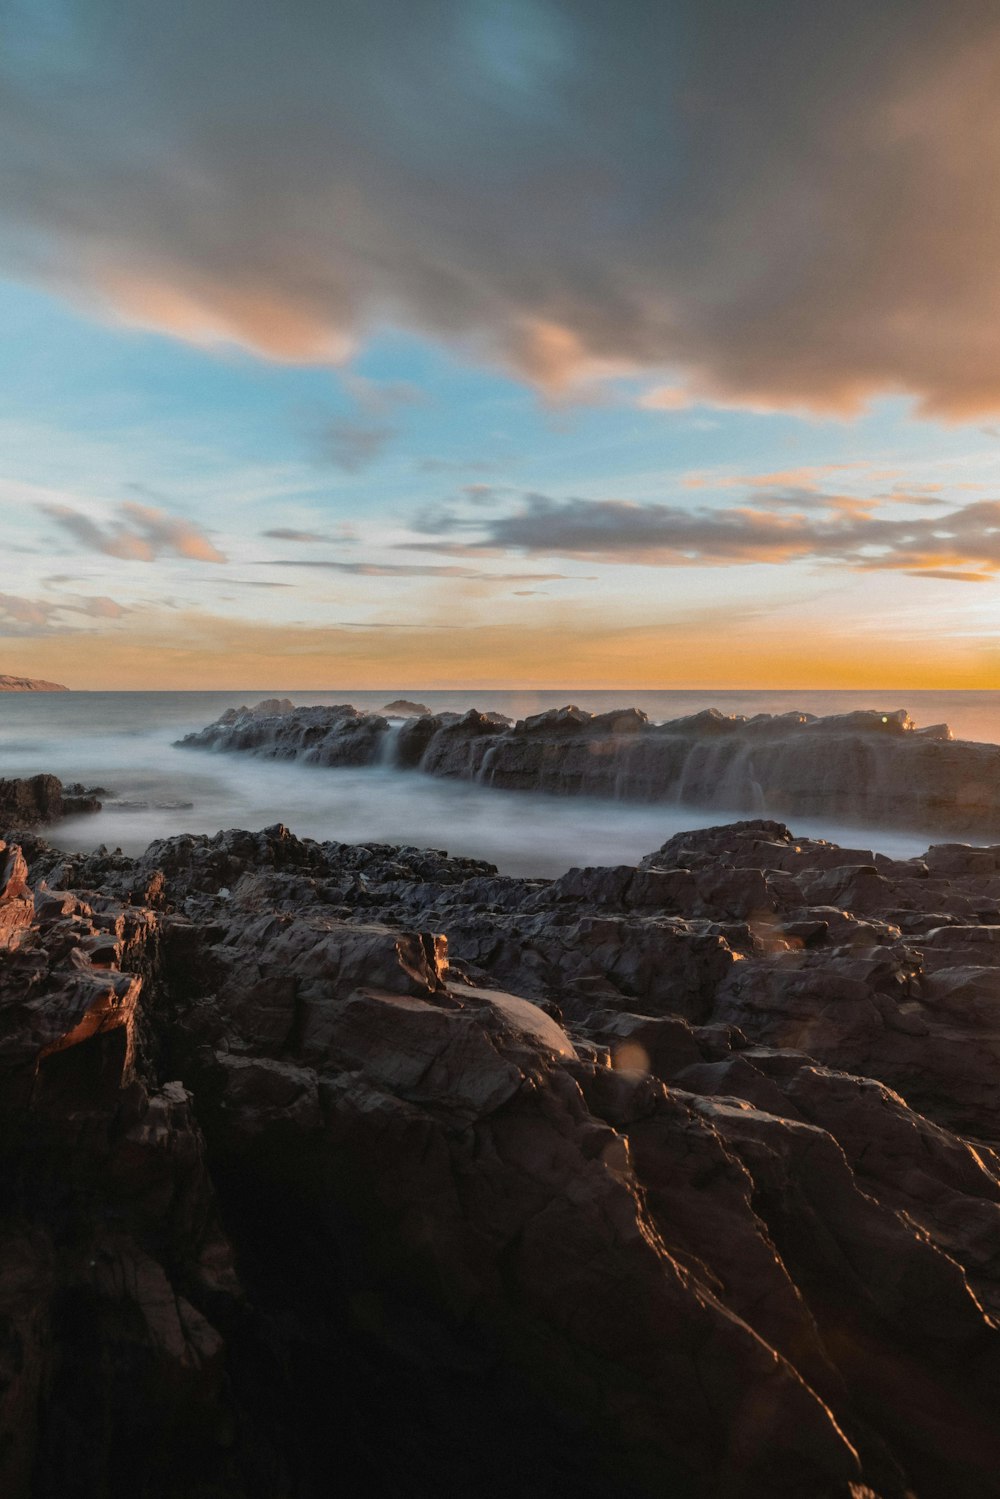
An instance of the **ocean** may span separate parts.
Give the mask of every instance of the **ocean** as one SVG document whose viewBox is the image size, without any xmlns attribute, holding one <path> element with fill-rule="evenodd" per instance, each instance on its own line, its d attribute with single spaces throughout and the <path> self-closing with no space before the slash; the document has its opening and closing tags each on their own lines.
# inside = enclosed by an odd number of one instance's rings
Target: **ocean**
<svg viewBox="0 0 1000 1499">
<path fill-rule="evenodd" d="M 0 694 L 0 778 L 52 772 L 65 781 L 107 787 L 106 807 L 97 815 L 69 820 L 46 832 L 51 842 L 70 851 L 106 845 L 136 854 L 155 838 L 235 827 L 258 829 L 281 821 L 297 834 L 318 839 L 411 844 L 489 860 L 507 874 L 553 876 L 574 865 L 633 863 L 678 831 L 729 820 L 726 811 L 509 792 L 387 768 L 332 769 L 175 748 L 174 740 L 213 721 L 226 708 L 279 695 L 299 704 L 350 702 L 374 710 L 400 696 L 420 701 L 434 710 L 494 709 L 515 718 L 570 702 L 595 712 L 635 705 L 660 722 L 713 706 L 727 713 L 806 711 L 825 715 L 864 707 L 885 711 L 906 708 L 919 725 L 948 721 L 957 737 L 1000 744 L 1000 692 L 870 691 L 423 691 L 415 690 L 304 692 L 267 688 L 220 692 L 95 692 Z M 793 831 L 902 857 L 923 851 L 934 836 L 920 829 L 886 832 L 802 818 Z M 733 808 L 732 819 L 749 815 Z"/>
</svg>

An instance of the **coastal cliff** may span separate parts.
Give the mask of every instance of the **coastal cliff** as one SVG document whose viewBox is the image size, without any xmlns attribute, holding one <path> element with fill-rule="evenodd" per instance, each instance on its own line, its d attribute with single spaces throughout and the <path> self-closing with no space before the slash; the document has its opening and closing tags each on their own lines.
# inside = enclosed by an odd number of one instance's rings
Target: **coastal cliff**
<svg viewBox="0 0 1000 1499">
<path fill-rule="evenodd" d="M 41 680 L 0 674 L 0 692 L 63 692 L 71 690 L 63 685 Z"/>
<path fill-rule="evenodd" d="M 745 718 L 711 710 L 657 725 L 635 708 L 594 715 L 571 705 L 513 722 L 496 713 L 428 714 L 401 722 L 348 705 L 295 708 L 288 700 L 272 699 L 253 708 L 228 709 L 216 722 L 180 741 L 182 748 L 238 752 L 323 766 L 387 766 L 507 789 L 590 796 L 791 817 L 818 817 L 879 827 L 914 827 L 977 838 L 1000 833 L 1000 746 L 954 740 L 946 724 L 917 728 L 904 710 L 881 713 L 862 711 L 822 718 L 799 712 Z"/>
<path fill-rule="evenodd" d="M 750 1499 L 977 1499 L 1000 1494 L 1000 1022 L 1000 849 L 941 844 L 908 861 L 796 838 L 781 823 L 761 819 L 677 836 L 633 867 L 572 869 L 555 882 L 499 876 L 493 866 L 438 850 L 300 841 L 283 828 L 164 839 L 140 857 L 65 854 L 12 827 L 0 856 L 0 1151 L 6 1188 L 0 1227 L 0 1487 L 11 1497 L 141 1492 L 149 1499 L 309 1499 L 331 1491 L 416 1496 Z"/>
</svg>

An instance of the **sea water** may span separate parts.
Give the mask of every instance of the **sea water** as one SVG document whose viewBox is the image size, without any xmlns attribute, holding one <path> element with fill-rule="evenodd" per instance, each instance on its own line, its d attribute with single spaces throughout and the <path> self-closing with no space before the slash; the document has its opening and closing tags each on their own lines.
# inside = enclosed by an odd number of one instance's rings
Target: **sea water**
<svg viewBox="0 0 1000 1499">
<path fill-rule="evenodd" d="M 957 737 L 1000 743 L 1000 692 L 706 691 L 432 691 L 406 690 L 303 692 L 263 688 L 229 692 L 0 694 L 0 778 L 50 772 L 67 781 L 104 786 L 109 793 L 102 813 L 66 821 L 45 834 L 65 849 L 90 849 L 101 843 L 137 854 L 154 838 L 234 827 L 258 829 L 281 821 L 298 835 L 319 839 L 416 845 L 489 860 L 508 874 L 553 876 L 574 865 L 633 863 L 677 832 L 752 815 L 745 809 L 709 809 L 504 791 L 390 767 L 328 768 L 177 748 L 174 741 L 214 720 L 224 709 L 279 695 L 298 705 L 350 702 L 372 711 L 400 696 L 422 702 L 434 710 L 492 709 L 516 718 L 571 702 L 595 712 L 636 705 L 658 722 L 715 707 L 727 713 L 806 711 L 822 715 L 866 708 L 884 711 L 906 708 L 919 725 L 948 721 Z M 922 852 L 935 836 L 923 828 L 891 832 L 805 818 L 795 820 L 794 832 L 903 857 Z"/>
</svg>

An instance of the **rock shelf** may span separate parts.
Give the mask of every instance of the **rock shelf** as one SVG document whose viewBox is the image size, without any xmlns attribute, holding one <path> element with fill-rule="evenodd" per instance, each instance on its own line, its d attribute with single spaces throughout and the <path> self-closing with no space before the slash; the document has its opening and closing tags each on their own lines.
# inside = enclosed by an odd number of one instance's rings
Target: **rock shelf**
<svg viewBox="0 0 1000 1499">
<path fill-rule="evenodd" d="M 954 740 L 946 724 L 917 728 L 904 710 L 881 713 L 863 711 L 822 718 L 797 712 L 748 718 L 709 711 L 657 725 L 635 708 L 594 715 L 571 705 L 513 722 L 496 713 L 422 715 L 394 725 L 382 714 L 365 713 L 350 705 L 294 708 L 290 702 L 271 700 L 254 708 L 230 709 L 214 723 L 180 741 L 183 748 L 238 752 L 320 766 L 386 766 L 507 789 L 677 804 L 788 817 L 815 817 L 876 827 L 917 828 L 980 839 L 1000 834 L 1000 746 Z"/>
</svg>

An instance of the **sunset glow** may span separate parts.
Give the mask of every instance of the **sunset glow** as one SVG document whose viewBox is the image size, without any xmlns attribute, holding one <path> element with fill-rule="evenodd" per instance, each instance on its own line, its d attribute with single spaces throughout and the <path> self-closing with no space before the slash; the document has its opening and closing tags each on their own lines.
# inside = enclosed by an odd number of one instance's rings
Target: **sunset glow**
<svg viewBox="0 0 1000 1499">
<path fill-rule="evenodd" d="M 307 26 L 266 5 L 249 32 L 227 0 L 191 18 L 178 53 L 176 16 L 144 0 L 114 29 L 75 3 L 0 23 L 6 110 L 0 243 L 0 509 L 6 570 L 0 591 L 0 651 L 5 669 L 91 688 L 454 686 L 996 687 L 1000 662 L 1000 363 L 994 331 L 1000 300 L 1000 221 L 992 206 L 991 152 L 1000 132 L 1000 24 L 961 5 L 941 25 L 847 6 L 819 20 L 782 5 L 706 20 L 694 4 L 603 19 L 531 0 L 502 15 L 487 3 L 379 22 L 380 4 L 343 17 L 317 6 Z M 180 76 L 170 58 L 202 60 Z"/>
</svg>

